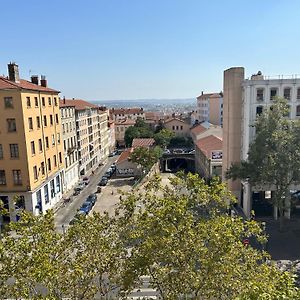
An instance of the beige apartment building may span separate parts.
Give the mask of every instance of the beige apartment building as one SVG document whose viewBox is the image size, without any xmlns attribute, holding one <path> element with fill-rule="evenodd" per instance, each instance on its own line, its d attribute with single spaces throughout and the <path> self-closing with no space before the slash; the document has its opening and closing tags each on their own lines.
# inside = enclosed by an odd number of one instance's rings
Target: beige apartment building
<svg viewBox="0 0 300 300">
<path fill-rule="evenodd" d="M 197 97 L 197 103 L 198 121 L 200 122 L 207 121 L 211 123 L 212 124 L 222 126 L 223 122 L 223 93 L 208 93 L 204 94 L 203 91 L 200 96 Z"/>
<path fill-rule="evenodd" d="M 114 108 L 110 109 L 110 119 L 117 122 L 128 119 L 132 120 L 136 120 L 137 118 L 146 119 L 145 113 L 143 109 L 144 108 Z"/>
<path fill-rule="evenodd" d="M 71 105 L 66 103 L 65 99 L 60 101 L 61 125 L 64 154 L 65 171 L 64 169 L 64 179 L 63 183 L 64 187 L 64 191 L 68 191 L 78 182 L 79 178 L 79 169 L 78 154 L 77 135 L 75 115 L 75 105 Z"/>
<path fill-rule="evenodd" d="M 186 137 L 190 136 L 190 124 L 183 120 L 175 117 L 169 119 L 164 122 L 164 127 L 169 130 L 173 132 L 176 136 Z"/>
<path fill-rule="evenodd" d="M 115 139 L 117 146 L 124 146 L 125 144 L 125 139 L 124 141 L 125 133 L 126 129 L 130 127 L 135 125 L 135 120 L 127 119 L 123 119 L 125 120 L 115 121 Z"/>
<path fill-rule="evenodd" d="M 100 131 L 100 160 L 101 162 L 105 161 L 108 156 L 110 152 L 111 144 L 112 141 L 110 136 L 109 119 L 109 112 L 105 107 L 101 107 L 98 111 L 98 128 Z"/>
<path fill-rule="evenodd" d="M 9 210 L 11 217 L 15 219 L 17 210 L 22 207 L 36 215 L 44 212 L 55 205 L 61 199 L 63 190 L 62 181 L 64 165 L 59 105 L 59 91 L 49 88 L 45 77 L 32 76 L 30 81 L 20 79 L 18 65 L 11 62 L 8 66 L 8 77 L 0 77 L 0 198 Z M 16 195 L 18 200 L 15 206 Z"/>
</svg>

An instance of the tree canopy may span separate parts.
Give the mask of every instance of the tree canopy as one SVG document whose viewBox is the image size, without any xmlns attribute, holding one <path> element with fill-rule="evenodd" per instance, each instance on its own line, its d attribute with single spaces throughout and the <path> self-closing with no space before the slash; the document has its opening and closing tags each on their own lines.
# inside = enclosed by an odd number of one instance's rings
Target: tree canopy
<svg viewBox="0 0 300 300">
<path fill-rule="evenodd" d="M 231 166 L 227 173 L 227 178 L 237 179 L 238 178 L 248 180 L 251 185 L 267 189 L 274 189 L 275 193 L 272 199 L 273 203 L 279 208 L 280 216 L 283 217 L 285 208 L 290 205 L 286 204 L 286 197 L 289 197 L 289 188 L 291 184 L 300 182 L 300 122 L 297 120 L 291 120 L 286 117 L 289 115 L 289 106 L 286 100 L 277 98 L 271 107 L 264 109 L 263 113 L 258 117 L 254 125 L 256 133 L 254 140 L 250 145 L 247 160 Z"/>
<path fill-rule="evenodd" d="M 233 217 L 226 214 L 229 203 L 234 200 L 223 184 L 213 180 L 209 186 L 195 174 L 180 174 L 170 179 L 169 184 L 163 184 L 157 175 L 140 189 L 124 194 L 114 216 L 95 214 L 81 219 L 64 233 L 59 233 L 55 230 L 52 212 L 35 217 L 24 211 L 19 222 L 10 224 L 10 230 L 3 235 L 0 241 L 0 298 L 31 299 L 60 299 L 64 298 L 88 300 L 106 296 L 115 299 L 126 296 L 139 284 L 142 275 L 150 276 L 150 285 L 157 290 L 161 299 L 177 299 L 182 297 L 192 299 L 300 299 L 299 292 L 290 273 L 281 271 L 267 261 L 268 255 L 264 252 L 249 245 L 245 246 L 242 240 L 246 237 L 263 243 L 267 240 L 260 225 L 255 220 L 245 221 L 237 216 Z"/>
<path fill-rule="evenodd" d="M 156 142 L 156 144 L 162 147 L 162 148 L 166 148 L 170 143 L 171 139 L 174 138 L 175 134 L 171 131 L 167 129 L 161 129 L 159 132 L 155 133 L 154 138 Z"/>
</svg>

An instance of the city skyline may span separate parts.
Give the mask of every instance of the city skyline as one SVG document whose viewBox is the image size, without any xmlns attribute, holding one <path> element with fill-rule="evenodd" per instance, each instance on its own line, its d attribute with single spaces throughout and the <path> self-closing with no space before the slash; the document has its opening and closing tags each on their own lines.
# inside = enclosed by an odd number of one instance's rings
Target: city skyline
<svg viewBox="0 0 300 300">
<path fill-rule="evenodd" d="M 245 66 L 247 78 L 259 70 L 267 75 L 294 74 L 300 71 L 300 65 L 293 52 L 298 47 L 296 19 L 300 4 L 296 1 L 281 2 L 267 1 L 262 2 L 254 1 L 248 4 L 232 1 L 224 3 L 205 3 L 201 1 L 159 1 L 144 2 L 138 1 L 90 1 L 83 3 L 79 1 L 68 1 L 60 2 L 56 0 L 50 3 L 32 1 L 33 6 L 21 2 L 16 6 L 8 2 L 1 3 L 3 11 L 12 12 L 3 15 L 3 24 L 7 24 L 8 29 L 3 32 L 1 42 L 10 47 L 3 47 L 0 59 L 0 74 L 6 75 L 6 64 L 13 60 L 19 64 L 21 77 L 29 80 L 30 75 L 41 74 L 46 75 L 50 85 L 61 91 L 61 96 L 80 98 L 92 100 L 190 98 L 198 96 L 203 89 L 206 93 L 222 91 L 223 70 L 235 66 Z M 10 16 L 14 15 L 14 23 Z"/>
</svg>

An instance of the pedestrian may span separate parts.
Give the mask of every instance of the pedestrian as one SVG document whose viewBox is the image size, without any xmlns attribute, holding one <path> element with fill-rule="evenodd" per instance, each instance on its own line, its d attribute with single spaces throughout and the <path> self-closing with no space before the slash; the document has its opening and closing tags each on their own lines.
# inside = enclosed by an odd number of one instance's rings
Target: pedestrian
<svg viewBox="0 0 300 300">
<path fill-rule="evenodd" d="M 114 195 L 114 192 L 112 188 L 111 194 Z"/>
</svg>

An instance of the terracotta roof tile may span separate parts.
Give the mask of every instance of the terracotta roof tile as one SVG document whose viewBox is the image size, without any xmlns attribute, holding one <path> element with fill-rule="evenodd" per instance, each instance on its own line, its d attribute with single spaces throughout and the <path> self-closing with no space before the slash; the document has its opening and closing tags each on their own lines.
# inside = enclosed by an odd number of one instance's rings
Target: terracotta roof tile
<svg viewBox="0 0 300 300">
<path fill-rule="evenodd" d="M 127 114 L 140 113 L 144 113 L 144 112 L 143 108 L 112 108 L 111 110 L 110 108 L 110 113 L 113 114 Z"/>
<path fill-rule="evenodd" d="M 206 128 L 200 124 L 196 126 L 191 129 L 191 133 L 195 134 L 196 135 L 200 134 L 206 131 L 208 129 Z"/>
<path fill-rule="evenodd" d="M 65 102 L 64 105 L 69 106 L 75 106 L 75 109 L 78 110 L 83 110 L 89 108 L 100 108 L 97 105 L 93 104 L 81 99 L 65 99 L 60 101 L 60 105 L 61 105 L 61 101 Z"/>
<path fill-rule="evenodd" d="M 155 144 L 155 140 L 152 138 L 134 138 L 132 143 L 132 147 L 134 148 L 139 147 L 150 147 L 154 145 Z"/>
<path fill-rule="evenodd" d="M 117 121 L 115 123 L 115 125 L 135 125 L 135 120 L 127 119 L 119 121 Z"/>
<path fill-rule="evenodd" d="M 212 98 L 221 97 L 223 96 L 219 93 L 205 93 L 207 94 L 202 94 L 197 97 L 197 99 L 208 98 Z"/>
<path fill-rule="evenodd" d="M 128 158 L 133 151 L 133 149 L 131 148 L 129 149 L 128 149 L 122 152 L 121 154 L 116 162 L 116 164 L 118 164 L 128 159 Z"/>
<path fill-rule="evenodd" d="M 207 158 L 211 158 L 211 152 L 215 150 L 222 150 L 222 139 L 214 135 L 210 135 L 201 139 L 196 142 L 196 146 L 204 153 Z"/>
<path fill-rule="evenodd" d="M 59 93 L 59 91 L 46 87 L 32 83 L 31 82 L 26 80 L 20 79 L 20 82 L 14 82 L 2 76 L 0 76 L 0 89 L 22 89 L 39 91 L 46 92 L 50 92 Z"/>
</svg>

